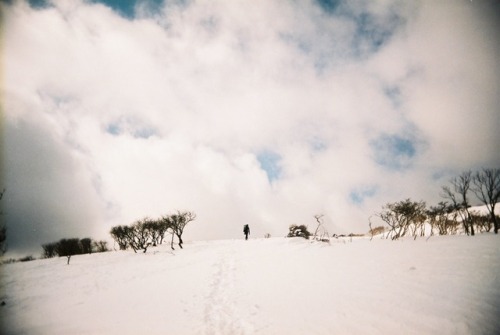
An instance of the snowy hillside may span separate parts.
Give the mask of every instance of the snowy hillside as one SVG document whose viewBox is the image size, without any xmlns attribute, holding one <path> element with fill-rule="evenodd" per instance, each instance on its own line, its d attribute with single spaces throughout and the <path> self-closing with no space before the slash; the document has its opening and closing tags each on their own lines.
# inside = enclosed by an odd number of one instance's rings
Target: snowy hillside
<svg viewBox="0 0 500 335">
<path fill-rule="evenodd" d="M 314 243 L 301 239 L 281 238 L 200 242 L 187 242 L 184 250 L 170 251 L 166 245 L 152 249 L 145 254 L 135 254 L 130 250 L 72 257 L 70 266 L 65 257 L 2 265 L 1 298 L 6 304 L 0 308 L 2 334 L 232 334 L 497 334 L 500 329 L 500 239 L 491 233 L 473 237 L 449 236 L 390 241 L 378 239 L 333 240 L 331 244 Z"/>
</svg>

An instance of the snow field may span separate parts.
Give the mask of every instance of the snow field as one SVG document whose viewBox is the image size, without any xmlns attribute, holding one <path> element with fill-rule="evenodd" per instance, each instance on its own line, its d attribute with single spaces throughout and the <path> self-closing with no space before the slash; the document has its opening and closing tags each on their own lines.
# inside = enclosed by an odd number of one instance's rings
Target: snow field
<svg viewBox="0 0 500 335">
<path fill-rule="evenodd" d="M 435 334 L 497 334 L 500 329 L 500 245 L 498 237 L 492 234 L 474 236 L 447 236 L 393 241 L 374 239 L 332 240 L 331 245 L 303 240 L 282 238 L 188 242 L 183 250 L 170 251 L 168 246 L 153 248 L 145 254 L 135 254 L 130 250 L 72 257 L 70 266 L 66 265 L 66 257 L 2 265 L 1 298 L 7 304 L 0 309 L 2 334 L 164 334 Z"/>
</svg>

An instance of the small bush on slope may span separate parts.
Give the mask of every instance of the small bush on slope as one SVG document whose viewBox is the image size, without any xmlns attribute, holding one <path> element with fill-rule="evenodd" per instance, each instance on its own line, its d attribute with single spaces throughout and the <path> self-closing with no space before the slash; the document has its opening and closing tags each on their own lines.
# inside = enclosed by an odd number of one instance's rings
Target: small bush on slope
<svg viewBox="0 0 500 335">
<path fill-rule="evenodd" d="M 309 238 L 311 235 L 312 234 L 308 231 L 306 226 L 304 225 L 290 225 L 289 230 L 287 237 L 302 237 L 306 239 L 310 239 Z"/>
</svg>

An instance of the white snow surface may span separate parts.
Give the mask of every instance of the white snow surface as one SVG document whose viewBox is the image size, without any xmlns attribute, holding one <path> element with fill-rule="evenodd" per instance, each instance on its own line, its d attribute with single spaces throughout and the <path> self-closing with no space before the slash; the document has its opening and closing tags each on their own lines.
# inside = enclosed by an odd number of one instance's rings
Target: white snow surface
<svg viewBox="0 0 500 335">
<path fill-rule="evenodd" d="M 167 245 L 149 249 L 146 254 L 129 251 L 116 251 L 98 254 L 73 256 L 68 266 L 64 257 L 1 265 L 1 298 L 6 304 L 0 307 L 1 334 L 232 334 L 500 334 L 500 237 L 493 234 L 482 234 L 474 237 L 460 236 L 442 236 L 395 241 L 365 238 L 334 240 L 329 244 L 296 238 L 280 238 L 240 240 L 201 241 L 185 243 L 184 249 L 171 252 Z"/>
</svg>

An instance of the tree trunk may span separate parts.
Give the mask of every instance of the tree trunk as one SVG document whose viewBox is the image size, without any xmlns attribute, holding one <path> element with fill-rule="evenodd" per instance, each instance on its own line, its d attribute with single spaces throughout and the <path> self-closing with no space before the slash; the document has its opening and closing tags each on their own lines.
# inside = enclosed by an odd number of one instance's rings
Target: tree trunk
<svg viewBox="0 0 500 335">
<path fill-rule="evenodd" d="M 179 242 L 178 244 L 181 249 L 183 249 L 182 245 L 183 243 L 183 239 L 182 241 L 181 235 L 177 234 L 178 240 L 179 238 Z"/>
<path fill-rule="evenodd" d="M 466 221 L 467 227 L 470 227 L 470 232 L 471 236 L 475 236 L 475 233 L 473 224 L 470 213 L 469 212 L 467 208 L 466 209 Z"/>
<path fill-rule="evenodd" d="M 497 234 L 498 234 L 499 226 L 498 220 L 497 219 L 493 212 L 492 216 L 494 225 L 494 233 Z"/>
<path fill-rule="evenodd" d="M 174 241 L 174 234 L 172 231 L 171 245 L 171 249 L 174 250 L 175 250 L 173 245 Z"/>
</svg>

